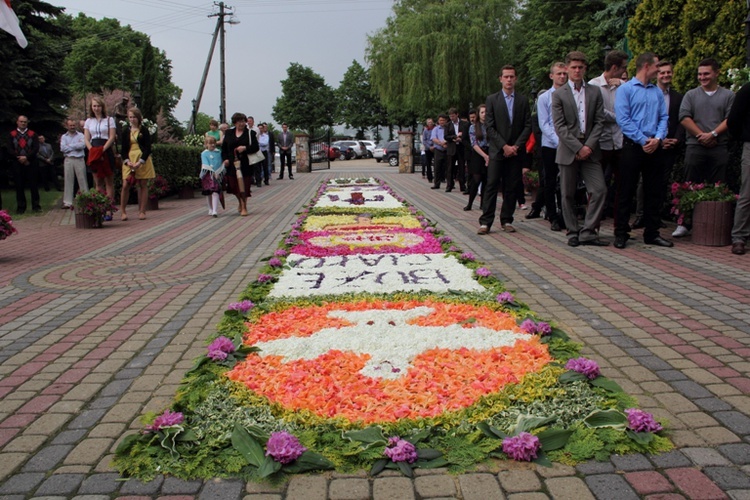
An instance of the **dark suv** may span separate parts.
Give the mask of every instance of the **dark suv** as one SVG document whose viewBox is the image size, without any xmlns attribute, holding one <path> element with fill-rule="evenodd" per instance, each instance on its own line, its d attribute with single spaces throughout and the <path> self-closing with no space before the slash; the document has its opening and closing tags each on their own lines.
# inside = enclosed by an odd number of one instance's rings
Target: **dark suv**
<svg viewBox="0 0 750 500">
<path fill-rule="evenodd" d="M 389 141 L 384 148 L 383 161 L 387 161 L 389 165 L 394 167 L 399 166 L 399 141 Z"/>
</svg>

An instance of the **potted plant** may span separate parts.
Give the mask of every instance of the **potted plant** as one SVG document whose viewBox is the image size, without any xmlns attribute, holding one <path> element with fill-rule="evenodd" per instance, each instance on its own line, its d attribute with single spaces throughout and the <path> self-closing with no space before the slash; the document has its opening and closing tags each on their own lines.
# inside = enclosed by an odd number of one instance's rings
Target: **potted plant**
<svg viewBox="0 0 750 500">
<path fill-rule="evenodd" d="M 179 199 L 189 199 L 194 198 L 194 190 L 198 187 L 199 181 L 198 176 L 176 176 L 172 181 L 175 189 L 176 189 Z"/>
<path fill-rule="evenodd" d="M 157 175 L 155 178 L 149 179 L 147 186 L 148 188 L 149 210 L 158 210 L 158 199 L 166 196 L 169 190 L 169 186 L 166 180 L 163 176 Z"/>
<path fill-rule="evenodd" d="M 685 182 L 672 184 L 671 191 L 673 195 L 671 213 L 677 216 L 677 225 L 693 224 L 693 243 L 711 246 L 722 246 L 730 244 L 731 240 L 730 236 L 733 216 L 733 205 L 737 197 L 728 186 L 719 182 L 715 184 Z"/>
<path fill-rule="evenodd" d="M 4 210 L 0 210 L 0 240 L 4 240 L 9 236 L 17 232 L 16 228 L 12 225 L 12 219 L 8 212 Z"/>
<path fill-rule="evenodd" d="M 95 189 L 90 189 L 92 190 L 79 192 L 74 199 L 75 220 L 77 228 L 95 228 L 102 227 L 104 216 L 108 213 L 116 212 L 117 208 L 109 197 L 105 194 Z"/>
<path fill-rule="evenodd" d="M 540 172 L 528 169 L 524 169 L 522 179 L 524 188 L 526 193 L 532 193 L 538 190 L 540 184 L 539 177 L 539 173 Z"/>
</svg>

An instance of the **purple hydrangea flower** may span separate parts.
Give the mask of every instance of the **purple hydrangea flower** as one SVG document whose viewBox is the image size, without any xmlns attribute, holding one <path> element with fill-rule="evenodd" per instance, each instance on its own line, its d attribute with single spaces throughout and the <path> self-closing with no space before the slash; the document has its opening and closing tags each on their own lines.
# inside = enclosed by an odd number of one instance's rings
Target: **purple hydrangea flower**
<svg viewBox="0 0 750 500">
<path fill-rule="evenodd" d="M 412 443 L 397 436 L 389 438 L 388 444 L 383 453 L 394 462 L 401 462 L 414 463 L 418 458 L 416 448 Z"/>
<path fill-rule="evenodd" d="M 540 336 L 551 335 L 552 329 L 548 322 L 536 322 L 531 319 L 526 319 L 521 323 L 520 327 L 523 332 L 529 334 L 539 334 Z"/>
<path fill-rule="evenodd" d="M 662 426 L 655 420 L 652 414 L 636 408 L 625 409 L 628 420 L 628 428 L 636 432 L 657 432 L 662 430 Z"/>
<path fill-rule="evenodd" d="M 292 462 L 299 458 L 307 449 L 299 441 L 295 436 L 285 431 L 271 433 L 266 445 L 266 456 L 271 456 L 274 460 L 283 464 L 287 464 Z"/>
<path fill-rule="evenodd" d="M 492 274 L 490 270 L 485 267 L 479 267 L 481 268 L 477 268 L 475 272 L 477 276 L 484 277 L 488 277 Z"/>
<path fill-rule="evenodd" d="M 447 244 L 452 242 L 452 240 L 450 237 L 446 236 L 440 236 L 437 240 L 441 243 Z"/>
<path fill-rule="evenodd" d="M 282 266 L 282 261 L 278 258 L 274 257 L 269 260 L 268 263 L 271 267 L 278 267 Z"/>
<path fill-rule="evenodd" d="M 593 360 L 583 357 L 578 357 L 580 358 L 569 359 L 565 366 L 566 369 L 580 373 L 591 379 L 597 378 L 600 374 L 600 369 L 597 363 Z"/>
<path fill-rule="evenodd" d="M 537 437 L 527 432 L 522 432 L 515 436 L 503 438 L 502 447 L 503 452 L 511 458 L 518 461 L 531 461 L 537 458 L 539 449 L 541 448 L 541 443 Z"/>
<path fill-rule="evenodd" d="M 458 247 L 452 245 L 452 246 L 449 247 L 448 251 L 451 252 L 457 252 L 459 251 Z"/>
<path fill-rule="evenodd" d="M 432 226 L 429 226 L 429 225 L 424 227 L 424 231 L 428 233 L 433 233 L 437 230 Z"/>
<path fill-rule="evenodd" d="M 152 424 L 146 427 L 146 430 L 152 432 L 156 432 L 164 428 L 173 426 L 181 424 L 184 420 L 183 414 L 179 412 L 173 412 L 169 410 L 165 410 L 165 412 L 154 420 Z"/>
<path fill-rule="evenodd" d="M 278 249 L 274 252 L 274 256 L 279 257 L 284 257 L 287 255 L 287 251 L 284 249 Z"/>
<path fill-rule="evenodd" d="M 514 297 L 512 293 L 506 291 L 501 293 L 496 296 L 496 300 L 500 303 L 511 303 L 515 301 Z"/>
<path fill-rule="evenodd" d="M 289 237 L 284 240 L 285 244 L 290 246 L 295 244 L 297 239 Z"/>
<path fill-rule="evenodd" d="M 254 303 L 249 300 L 244 300 L 240 302 L 229 303 L 228 310 L 234 310 L 238 311 L 243 314 L 247 313 L 250 310 L 255 307 Z"/>
<path fill-rule="evenodd" d="M 475 257 L 473 253 L 469 252 L 464 252 L 466 253 L 461 254 L 461 258 L 467 260 L 471 261 L 475 260 Z"/>
<path fill-rule="evenodd" d="M 549 335 L 552 333 L 552 329 L 550 324 L 544 321 L 536 323 L 537 332 L 540 336 L 544 336 Z"/>
<path fill-rule="evenodd" d="M 220 336 L 215 339 L 208 347 L 208 351 L 216 350 L 221 351 L 227 353 L 231 353 L 235 351 L 235 346 L 231 339 L 225 336 Z"/>
<path fill-rule="evenodd" d="M 268 274 L 260 274 L 256 280 L 260 283 L 266 283 L 271 281 L 274 279 L 272 275 Z"/>
<path fill-rule="evenodd" d="M 226 360 L 228 356 L 228 353 L 220 350 L 213 350 L 209 349 L 207 356 L 209 358 L 212 360 L 217 362 Z"/>
<path fill-rule="evenodd" d="M 524 333 L 531 334 L 535 334 L 536 332 L 536 324 L 533 320 L 529 319 L 526 319 L 521 323 L 520 328 Z"/>
</svg>

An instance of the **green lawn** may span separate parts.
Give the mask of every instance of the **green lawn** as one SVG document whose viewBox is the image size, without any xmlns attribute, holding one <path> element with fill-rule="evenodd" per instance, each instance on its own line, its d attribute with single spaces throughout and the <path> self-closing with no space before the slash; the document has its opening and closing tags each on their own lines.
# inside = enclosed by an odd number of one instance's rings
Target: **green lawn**
<svg viewBox="0 0 750 500">
<path fill-rule="evenodd" d="M 59 208 L 63 193 L 54 189 L 47 192 L 43 189 L 39 189 L 40 195 L 40 202 L 42 209 L 41 213 L 32 212 L 30 191 L 26 189 L 26 197 L 27 205 L 26 212 L 22 215 L 17 214 L 16 194 L 14 189 L 5 189 L 1 191 L 2 195 L 2 209 L 8 212 L 14 220 L 40 215 L 50 210 Z"/>
</svg>

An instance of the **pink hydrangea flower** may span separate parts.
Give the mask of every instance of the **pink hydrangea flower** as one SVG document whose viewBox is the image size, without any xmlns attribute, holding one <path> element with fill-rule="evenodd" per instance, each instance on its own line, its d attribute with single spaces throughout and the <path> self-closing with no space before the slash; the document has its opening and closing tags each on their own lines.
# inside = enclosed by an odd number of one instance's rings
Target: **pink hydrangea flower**
<svg viewBox="0 0 750 500">
<path fill-rule="evenodd" d="M 260 274 L 256 280 L 260 283 L 265 283 L 269 282 L 273 280 L 273 276 L 268 274 Z"/>
<path fill-rule="evenodd" d="M 475 272 L 477 276 L 484 277 L 488 277 L 492 274 L 490 270 L 485 267 L 479 267 L 481 268 L 477 268 Z"/>
<path fill-rule="evenodd" d="M 271 433 L 266 445 L 266 456 L 271 456 L 274 460 L 283 464 L 287 464 L 292 462 L 299 458 L 307 449 L 299 441 L 295 436 L 285 431 Z"/>
<path fill-rule="evenodd" d="M 169 410 L 165 410 L 165 412 L 154 420 L 152 424 L 146 427 L 146 430 L 152 432 L 156 432 L 164 428 L 173 426 L 181 424 L 184 420 L 184 415 L 180 412 L 173 412 Z"/>
<path fill-rule="evenodd" d="M 394 462 L 401 462 L 414 463 L 418 457 L 416 449 L 412 443 L 397 436 L 389 438 L 388 444 L 383 453 Z"/>
<path fill-rule="evenodd" d="M 503 438 L 502 447 L 503 452 L 511 458 L 518 461 L 531 461 L 537 458 L 541 445 L 539 438 L 527 432 L 522 432 L 515 436 Z"/>
<path fill-rule="evenodd" d="M 256 306 L 252 301 L 248 300 L 244 300 L 240 302 L 229 303 L 228 310 L 234 310 L 238 311 L 243 314 L 247 313 L 250 310 Z"/>
<path fill-rule="evenodd" d="M 600 374 L 600 369 L 597 363 L 593 360 L 583 357 L 578 357 L 580 358 L 569 359 L 565 366 L 566 369 L 580 373 L 591 379 L 597 378 Z"/>
<path fill-rule="evenodd" d="M 628 420 L 628 428 L 636 432 L 657 432 L 662 430 L 662 426 L 655 420 L 652 414 L 636 408 L 625 409 Z"/>
<path fill-rule="evenodd" d="M 510 303 L 515 301 L 514 297 L 511 293 L 506 291 L 501 293 L 496 296 L 496 300 L 500 303 Z"/>
</svg>

